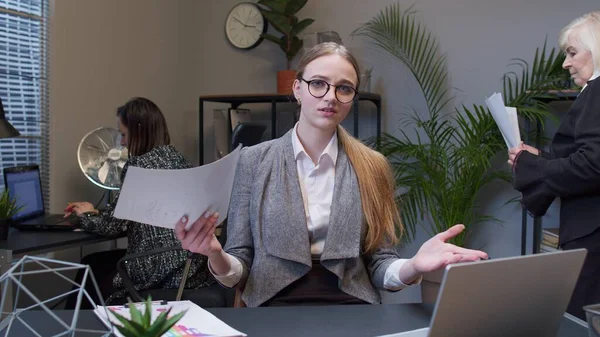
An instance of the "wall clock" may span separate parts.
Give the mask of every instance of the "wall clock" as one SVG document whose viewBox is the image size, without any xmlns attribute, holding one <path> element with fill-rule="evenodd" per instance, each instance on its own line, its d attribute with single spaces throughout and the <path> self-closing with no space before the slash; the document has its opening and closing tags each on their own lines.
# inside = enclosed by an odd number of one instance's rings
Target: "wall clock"
<svg viewBox="0 0 600 337">
<path fill-rule="evenodd" d="M 267 31 L 267 22 L 263 16 L 258 6 L 252 3 L 246 2 L 238 4 L 232 8 L 226 18 L 225 25 L 226 36 L 229 42 L 235 47 L 241 49 L 250 49 L 255 47 L 261 43 L 263 39 L 260 35 Z"/>
</svg>

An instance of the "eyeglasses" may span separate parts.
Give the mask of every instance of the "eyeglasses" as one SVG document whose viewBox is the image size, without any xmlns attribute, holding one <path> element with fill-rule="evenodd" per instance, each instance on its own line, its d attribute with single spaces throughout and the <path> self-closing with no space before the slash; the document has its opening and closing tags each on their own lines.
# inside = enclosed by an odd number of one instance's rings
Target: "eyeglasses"
<svg viewBox="0 0 600 337">
<path fill-rule="evenodd" d="M 323 80 L 319 79 L 309 80 L 305 80 L 303 77 L 302 80 L 308 84 L 308 90 L 311 95 L 316 98 L 321 98 L 325 96 L 329 91 L 332 85 L 335 89 L 335 96 L 337 100 L 341 103 L 348 103 L 352 102 L 358 93 L 356 89 L 349 85 L 344 84 L 336 86 L 329 83 Z"/>
</svg>

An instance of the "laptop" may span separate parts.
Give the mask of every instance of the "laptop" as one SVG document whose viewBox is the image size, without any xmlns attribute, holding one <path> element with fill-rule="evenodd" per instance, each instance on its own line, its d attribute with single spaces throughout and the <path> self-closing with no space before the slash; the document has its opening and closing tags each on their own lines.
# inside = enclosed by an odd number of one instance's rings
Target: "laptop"
<svg viewBox="0 0 600 337">
<path fill-rule="evenodd" d="M 4 168 L 3 173 L 5 186 L 8 190 L 10 198 L 16 198 L 16 205 L 24 207 L 11 219 L 12 226 L 18 229 L 31 230 L 39 229 L 72 230 L 76 227 L 70 218 L 64 218 L 64 214 L 48 214 L 45 209 L 41 184 L 40 174 L 38 165 L 29 165 L 27 166 L 21 166 Z"/>
<path fill-rule="evenodd" d="M 401 337 L 473 337 L 517 336 L 556 337 L 587 252 L 585 249 L 572 250 L 504 258 L 467 263 L 447 265 L 429 327 L 386 336 Z"/>
</svg>

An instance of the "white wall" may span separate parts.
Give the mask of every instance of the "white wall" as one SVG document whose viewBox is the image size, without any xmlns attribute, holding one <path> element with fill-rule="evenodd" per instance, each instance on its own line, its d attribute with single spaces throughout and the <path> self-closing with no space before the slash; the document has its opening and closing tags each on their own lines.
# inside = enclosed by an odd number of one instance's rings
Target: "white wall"
<svg viewBox="0 0 600 337">
<path fill-rule="evenodd" d="M 81 137 L 90 130 L 102 125 L 115 126 L 115 108 L 137 94 L 155 100 L 166 115 L 175 145 L 194 161 L 198 163 L 198 95 L 214 94 L 267 93 L 276 91 L 275 73 L 286 65 L 284 55 L 275 45 L 267 41 L 251 51 L 236 50 L 226 41 L 224 31 L 225 16 L 239 0 L 53 0 L 50 67 L 51 87 L 51 208 L 59 212 L 69 200 L 96 200 L 102 192 L 84 178 L 76 162 L 76 148 Z M 451 85 L 461 90 L 458 103 L 481 103 L 487 94 L 501 89 L 501 78 L 511 58 L 520 57 L 530 60 L 547 35 L 549 44 L 555 46 L 558 31 L 573 18 L 598 7 L 597 0 L 573 0 L 567 5 L 564 1 L 554 0 L 535 1 L 421 0 L 415 6 L 423 20 L 439 40 L 442 52 L 447 54 Z M 363 64 L 373 67 L 373 89 L 383 96 L 384 130 L 390 132 L 396 131 L 398 114 L 406 106 L 420 107 L 423 101 L 415 87 L 413 80 L 397 61 L 358 39 L 351 40 L 348 34 L 395 0 L 321 0 L 309 2 L 298 16 L 314 18 L 315 22 L 306 32 L 332 30 L 339 32 L 344 42 Z M 520 253 L 520 211 L 516 205 L 502 206 L 503 202 L 517 195 L 506 185 L 491 190 L 483 203 L 496 217 L 505 221 L 504 225 L 488 225 L 475 236 L 475 245 L 482 246 L 493 256 L 515 255 Z M 213 143 L 210 117 L 206 117 L 205 131 L 206 160 L 211 160 L 209 151 Z M 406 248 L 407 255 L 415 252 L 416 244 Z M 372 132 L 373 120 L 364 122 Z M 405 7 L 413 1 L 399 1 Z M 215 105 L 207 105 L 207 114 Z"/>
</svg>

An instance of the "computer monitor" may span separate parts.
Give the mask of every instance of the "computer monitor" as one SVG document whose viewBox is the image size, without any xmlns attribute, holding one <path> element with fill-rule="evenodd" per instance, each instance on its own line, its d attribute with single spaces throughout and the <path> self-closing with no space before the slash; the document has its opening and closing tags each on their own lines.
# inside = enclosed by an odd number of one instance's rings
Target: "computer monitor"
<svg viewBox="0 0 600 337">
<path fill-rule="evenodd" d="M 41 184 L 40 172 L 38 165 L 29 165 L 27 166 L 12 167 L 3 169 L 5 187 L 8 191 L 11 198 L 16 198 L 17 207 L 23 207 L 18 213 L 13 216 L 12 221 L 19 221 L 28 219 L 43 215 L 45 212 Z"/>
</svg>

